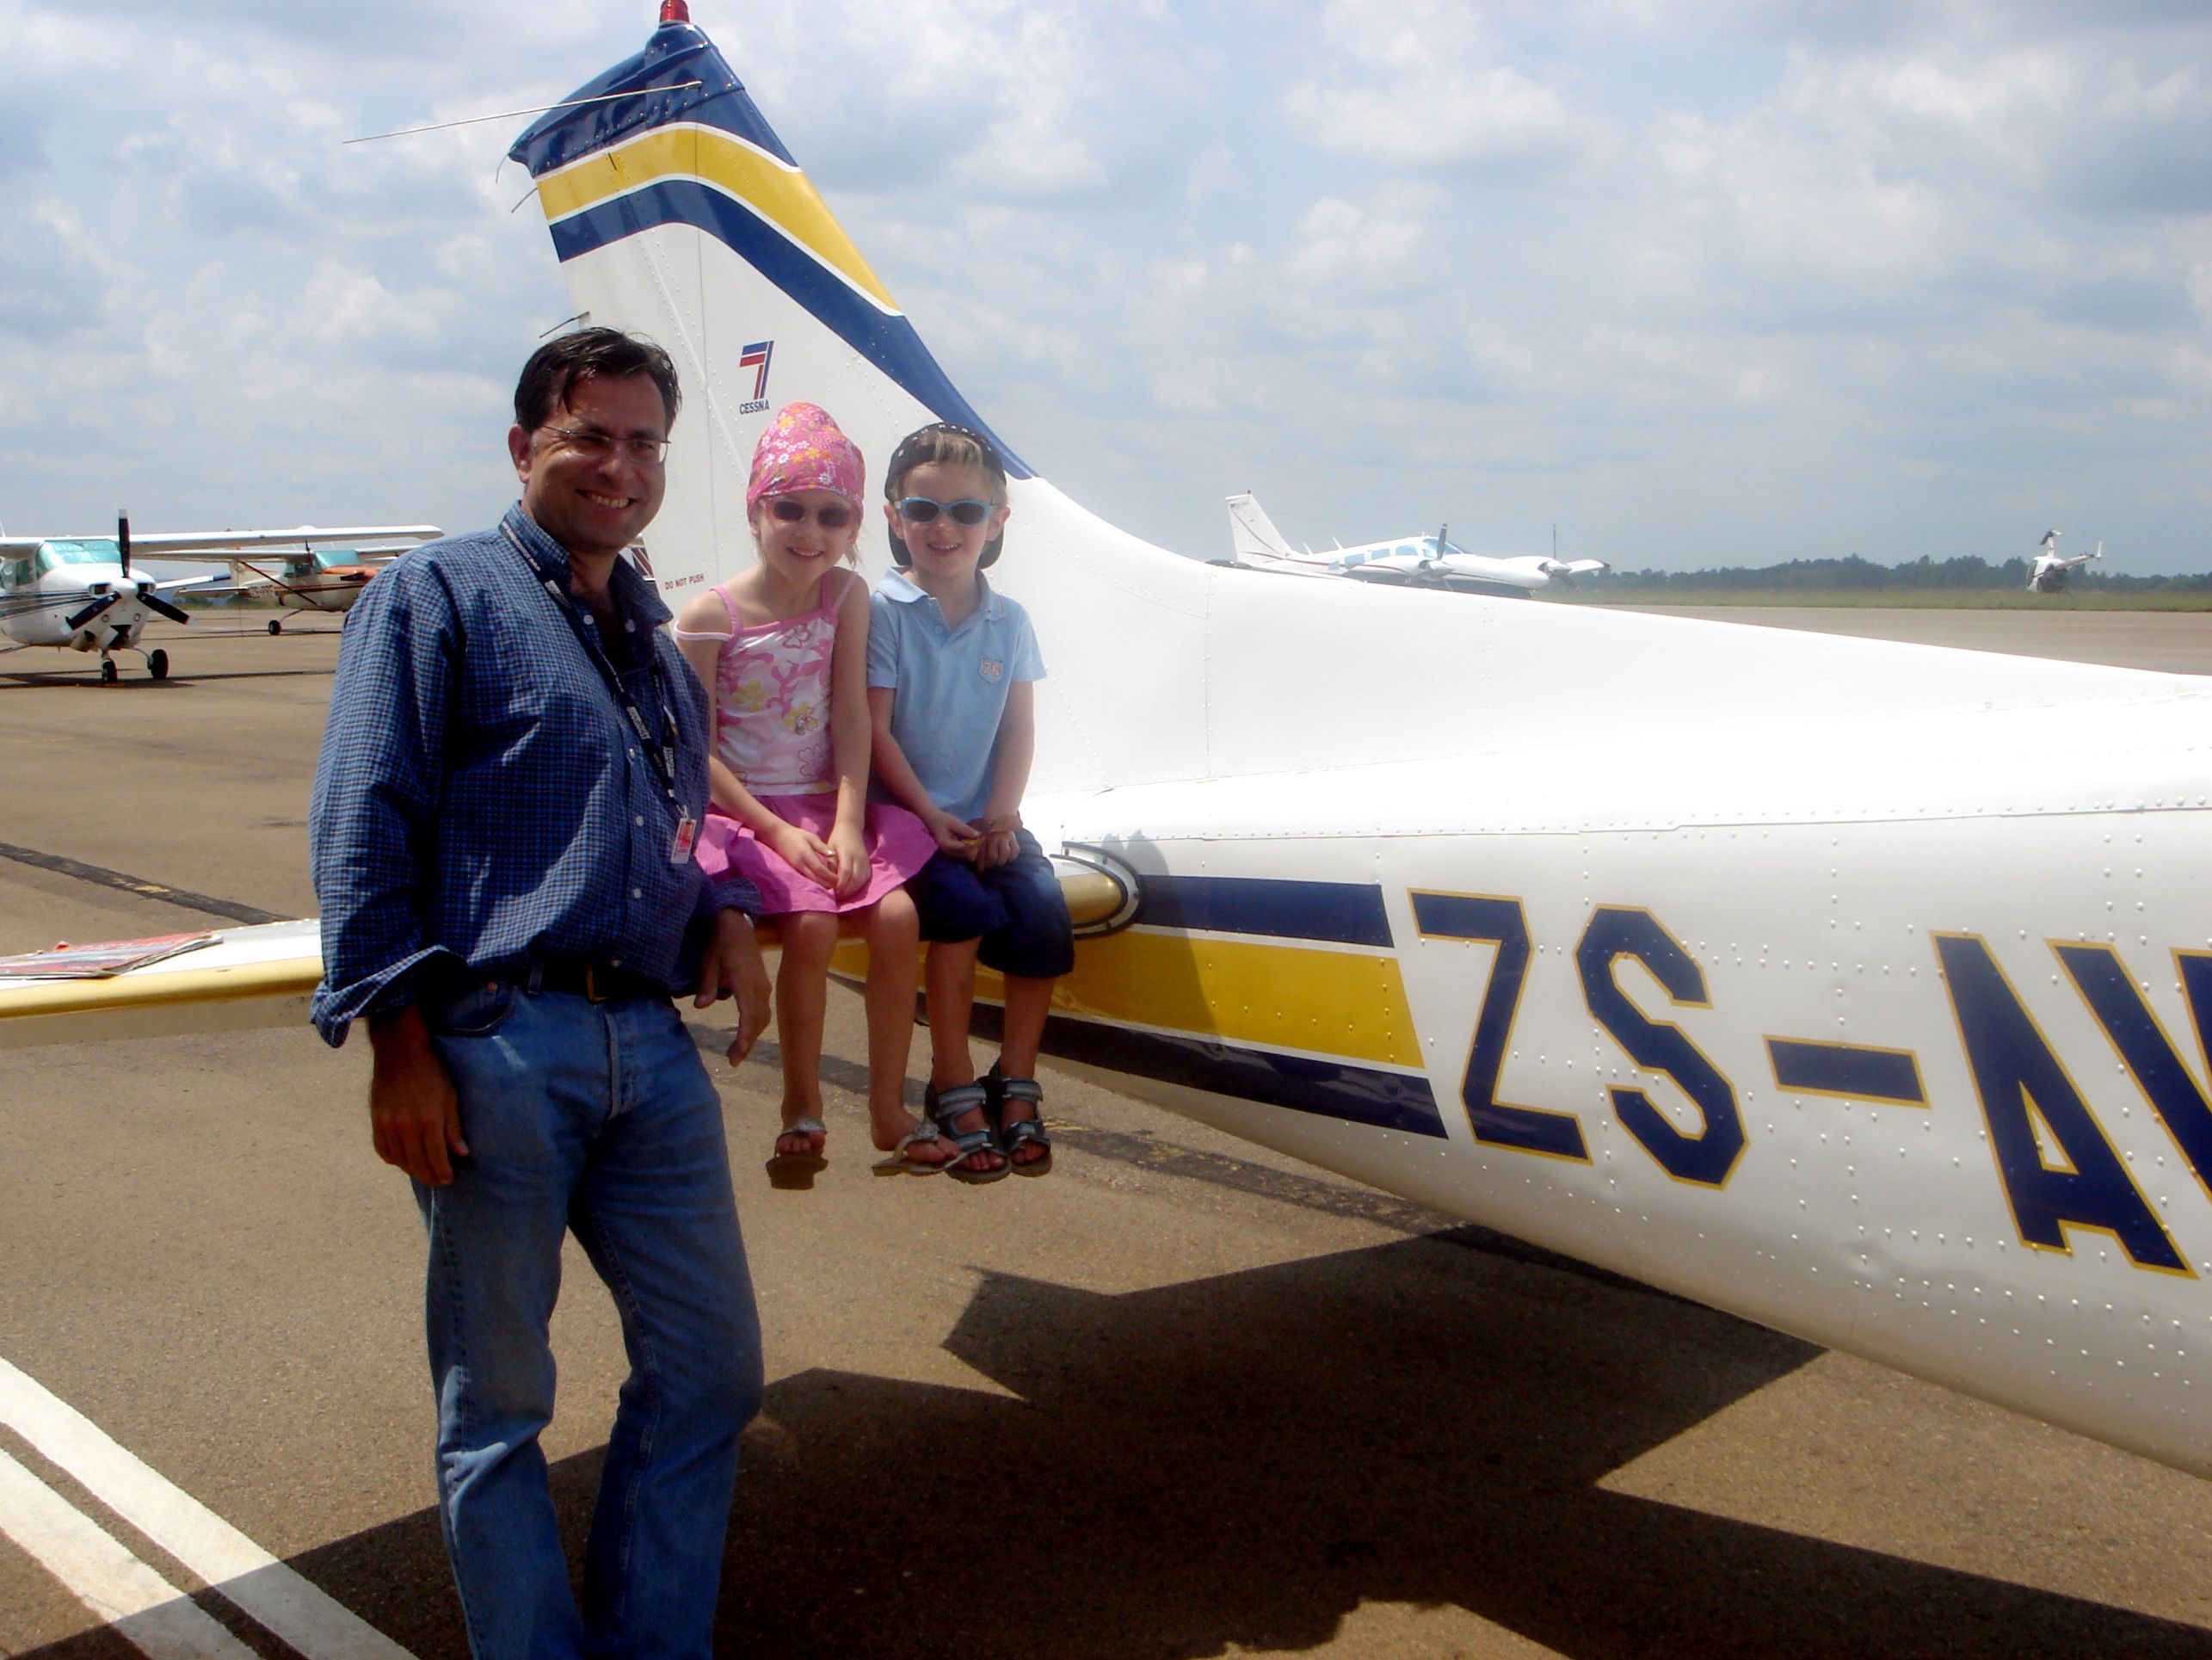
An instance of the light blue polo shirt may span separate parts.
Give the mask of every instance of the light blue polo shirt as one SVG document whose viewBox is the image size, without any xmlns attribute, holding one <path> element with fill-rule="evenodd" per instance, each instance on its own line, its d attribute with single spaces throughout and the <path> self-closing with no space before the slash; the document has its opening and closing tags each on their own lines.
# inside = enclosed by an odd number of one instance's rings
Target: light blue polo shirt
<svg viewBox="0 0 2212 1660">
<path fill-rule="evenodd" d="M 890 731 L 933 801 L 943 810 L 972 824 L 988 804 L 993 780 L 998 734 L 1011 685 L 1044 678 L 1045 670 L 1029 620 L 1020 604 L 994 592 L 978 571 L 982 602 L 956 631 L 948 626 L 937 601 L 896 569 L 873 595 L 867 657 L 867 685 L 895 691 Z"/>
</svg>

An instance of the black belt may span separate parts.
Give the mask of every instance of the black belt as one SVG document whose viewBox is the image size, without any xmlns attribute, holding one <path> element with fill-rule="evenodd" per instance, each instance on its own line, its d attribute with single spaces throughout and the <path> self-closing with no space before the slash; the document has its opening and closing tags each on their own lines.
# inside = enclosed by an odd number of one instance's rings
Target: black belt
<svg viewBox="0 0 2212 1660">
<path fill-rule="evenodd" d="M 649 978 L 629 971 L 574 958 L 543 958 L 509 971 L 496 971 L 492 977 L 533 990 L 547 990 L 582 997 L 595 1003 L 646 998 L 666 1001 L 671 995 L 666 986 Z"/>
</svg>

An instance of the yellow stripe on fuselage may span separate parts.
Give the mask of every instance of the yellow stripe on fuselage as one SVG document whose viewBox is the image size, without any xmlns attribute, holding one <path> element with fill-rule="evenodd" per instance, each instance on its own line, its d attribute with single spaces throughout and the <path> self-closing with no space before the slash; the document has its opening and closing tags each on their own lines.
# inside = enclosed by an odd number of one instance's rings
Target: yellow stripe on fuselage
<svg viewBox="0 0 2212 1660">
<path fill-rule="evenodd" d="M 1131 931 L 1077 942 L 1076 967 L 1054 986 L 1055 1013 L 1418 1071 L 1423 1064 L 1398 962 L 1394 957 L 1313 947 Z M 856 978 L 865 971 L 865 947 L 852 940 L 841 943 L 832 962 L 839 972 Z M 989 1002 L 1003 1000 L 1003 981 L 987 970 L 978 972 L 978 995 Z"/>
<path fill-rule="evenodd" d="M 694 177 L 739 200 L 890 312 L 899 309 L 804 175 L 725 133 L 698 127 L 657 127 L 625 144 L 601 151 L 539 179 L 538 188 L 549 224 L 602 204 L 621 194 L 671 178 Z"/>
</svg>

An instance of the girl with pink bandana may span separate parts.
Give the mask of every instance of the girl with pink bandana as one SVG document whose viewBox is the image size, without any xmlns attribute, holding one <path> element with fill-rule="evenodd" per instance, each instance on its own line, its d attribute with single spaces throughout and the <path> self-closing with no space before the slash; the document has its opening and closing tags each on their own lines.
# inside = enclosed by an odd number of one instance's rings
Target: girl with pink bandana
<svg viewBox="0 0 2212 1660">
<path fill-rule="evenodd" d="M 775 1013 L 783 1065 L 782 1130 L 767 1168 L 776 1186 L 809 1188 L 826 1163 L 819 1077 L 829 960 L 847 915 L 870 947 L 866 996 L 870 1052 L 869 1103 L 879 1174 L 933 1174 L 955 1157 L 931 1123 L 908 1112 L 902 1099 L 915 1004 L 918 923 L 903 885 L 936 850 L 930 830 L 905 808 L 866 801 L 872 731 L 865 682 L 870 598 L 854 565 L 866 466 L 857 448 L 819 407 L 798 402 L 779 411 L 757 444 L 747 492 L 748 517 L 759 555 L 751 570 L 693 598 L 678 618 L 675 636 L 715 706 L 710 809 L 699 838 L 699 861 L 711 875 L 728 871 L 755 883 L 781 934 Z"/>
</svg>

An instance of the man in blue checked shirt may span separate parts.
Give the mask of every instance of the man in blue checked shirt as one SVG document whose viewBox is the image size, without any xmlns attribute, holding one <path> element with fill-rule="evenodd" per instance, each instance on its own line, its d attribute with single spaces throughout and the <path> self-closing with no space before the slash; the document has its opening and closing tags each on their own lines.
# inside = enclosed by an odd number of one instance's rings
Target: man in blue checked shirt
<svg viewBox="0 0 2212 1660">
<path fill-rule="evenodd" d="M 761 1398 L 761 1334 L 730 1182 L 720 1103 L 671 997 L 736 997 L 736 1064 L 767 1024 L 770 992 L 749 913 L 759 898 L 743 882 L 708 885 L 691 855 L 707 795 L 705 695 L 661 626 L 670 614 L 621 554 L 656 515 L 679 393 L 673 365 L 657 347 L 600 328 L 540 348 L 521 373 L 509 446 L 522 494 L 496 529 L 422 546 L 377 577 L 348 620 L 309 820 L 325 966 L 311 1018 L 334 1046 L 364 1017 L 374 1054 L 369 1108 L 376 1152 L 409 1174 L 428 1229 L 427 1327 L 439 1415 L 436 1476 L 444 1531 L 474 1654 L 708 1656 L 740 1434 Z M 539 1438 L 555 1406 L 549 1329 L 567 1231 L 573 1231 L 618 1305 L 630 1359 L 587 1543 L 581 1613 L 571 1594 Z"/>
</svg>

